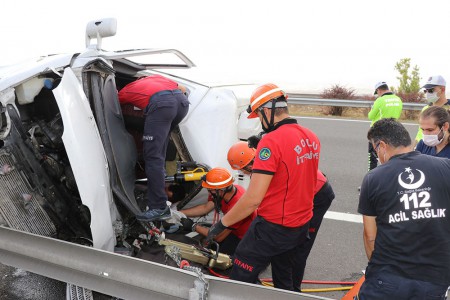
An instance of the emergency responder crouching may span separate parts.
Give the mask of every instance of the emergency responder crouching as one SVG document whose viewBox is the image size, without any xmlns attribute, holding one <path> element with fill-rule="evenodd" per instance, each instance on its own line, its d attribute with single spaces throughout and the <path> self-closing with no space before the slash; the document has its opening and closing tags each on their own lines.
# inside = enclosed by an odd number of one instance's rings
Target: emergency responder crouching
<svg viewBox="0 0 450 300">
<path fill-rule="evenodd" d="M 210 170 L 204 178 L 202 186 L 208 190 L 209 195 L 208 202 L 191 208 L 179 211 L 190 217 L 197 217 L 205 215 L 215 209 L 214 223 L 218 221 L 220 212 L 226 214 L 237 202 L 245 191 L 243 187 L 233 184 L 234 179 L 229 171 L 224 168 L 217 167 Z M 220 244 L 219 251 L 222 253 L 233 255 L 237 246 L 241 240 L 256 215 L 256 212 L 250 215 L 215 237 L 215 240 Z M 207 237 L 208 228 L 195 223 L 189 219 L 182 219 L 182 223 L 185 230 L 189 229 L 202 235 Z"/>
</svg>

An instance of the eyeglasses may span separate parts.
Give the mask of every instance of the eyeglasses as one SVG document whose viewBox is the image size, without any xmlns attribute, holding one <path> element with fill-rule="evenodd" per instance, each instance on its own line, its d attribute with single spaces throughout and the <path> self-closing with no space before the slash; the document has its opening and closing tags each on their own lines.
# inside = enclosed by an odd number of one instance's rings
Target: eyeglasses
<svg viewBox="0 0 450 300">
<path fill-rule="evenodd" d="M 373 154 L 375 158 L 378 158 L 377 151 L 379 147 L 380 143 L 379 141 L 374 148 L 374 151 L 371 153 Z"/>
<path fill-rule="evenodd" d="M 426 89 L 425 88 L 424 93 L 433 93 L 434 92 L 434 88 L 430 88 L 432 89 Z"/>
</svg>

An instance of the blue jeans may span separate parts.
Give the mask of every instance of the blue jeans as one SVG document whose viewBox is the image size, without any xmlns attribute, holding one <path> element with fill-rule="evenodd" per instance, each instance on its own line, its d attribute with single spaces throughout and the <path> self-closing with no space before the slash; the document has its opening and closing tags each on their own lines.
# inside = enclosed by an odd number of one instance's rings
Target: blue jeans
<svg viewBox="0 0 450 300">
<path fill-rule="evenodd" d="M 164 209 L 166 206 L 167 196 L 165 190 L 165 158 L 169 140 L 170 131 L 177 126 L 188 113 L 189 106 L 189 102 L 185 95 L 179 90 L 169 90 L 159 92 L 153 95 L 144 111 L 145 120 L 143 134 L 143 152 L 145 163 L 145 170 L 148 182 L 148 203 L 149 209 Z"/>
<path fill-rule="evenodd" d="M 404 300 L 436 300 L 440 299 L 445 300 L 448 286 L 434 283 L 411 279 L 387 273 L 388 272 L 377 272 L 374 274 L 367 274 L 366 278 L 360 289 L 358 296 L 354 299 L 367 300 L 367 299 L 374 300 L 383 300 L 387 299 Z"/>
</svg>

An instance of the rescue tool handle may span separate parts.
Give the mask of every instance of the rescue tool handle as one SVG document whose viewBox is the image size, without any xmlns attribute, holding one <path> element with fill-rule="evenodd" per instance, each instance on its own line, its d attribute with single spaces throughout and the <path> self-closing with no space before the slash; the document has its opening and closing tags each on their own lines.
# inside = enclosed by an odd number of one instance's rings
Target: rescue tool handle
<svg viewBox="0 0 450 300">
<path fill-rule="evenodd" d="M 219 252 L 219 243 L 213 240 L 206 243 L 203 245 L 200 244 L 198 245 L 193 246 L 204 255 L 209 258 L 215 260 L 219 259 L 218 258 Z M 214 244 L 216 248 L 216 250 L 215 251 L 211 249 L 211 245 Z"/>
<path fill-rule="evenodd" d="M 197 172 L 192 172 L 188 171 L 190 172 L 184 172 L 175 174 L 172 176 L 166 176 L 165 178 L 165 182 L 181 182 L 196 181 L 200 181 L 204 175 L 206 175 L 207 172 L 203 171 Z"/>
</svg>

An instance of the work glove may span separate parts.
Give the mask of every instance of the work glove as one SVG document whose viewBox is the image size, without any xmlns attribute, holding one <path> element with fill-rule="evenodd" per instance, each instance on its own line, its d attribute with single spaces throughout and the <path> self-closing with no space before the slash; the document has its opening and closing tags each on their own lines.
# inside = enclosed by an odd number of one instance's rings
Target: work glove
<svg viewBox="0 0 450 300">
<path fill-rule="evenodd" d="M 191 231 L 193 227 L 194 223 L 195 222 L 188 218 L 181 218 L 180 222 L 182 225 L 184 231 Z"/>
<path fill-rule="evenodd" d="M 164 221 L 162 221 L 162 230 L 167 233 L 173 233 L 177 232 L 180 228 L 180 224 L 176 223 L 171 223 Z"/>
<path fill-rule="evenodd" d="M 208 234 L 206 238 L 205 244 L 208 245 L 213 241 L 215 237 L 221 233 L 226 229 L 228 229 L 228 227 L 224 226 L 221 220 L 218 221 L 218 222 L 212 225 L 208 231 Z"/>
<path fill-rule="evenodd" d="M 250 136 L 247 140 L 248 146 L 249 148 L 253 148 L 256 149 L 258 145 L 258 144 L 262 137 L 261 138 L 261 133 L 257 135 L 254 135 Z"/>
</svg>

